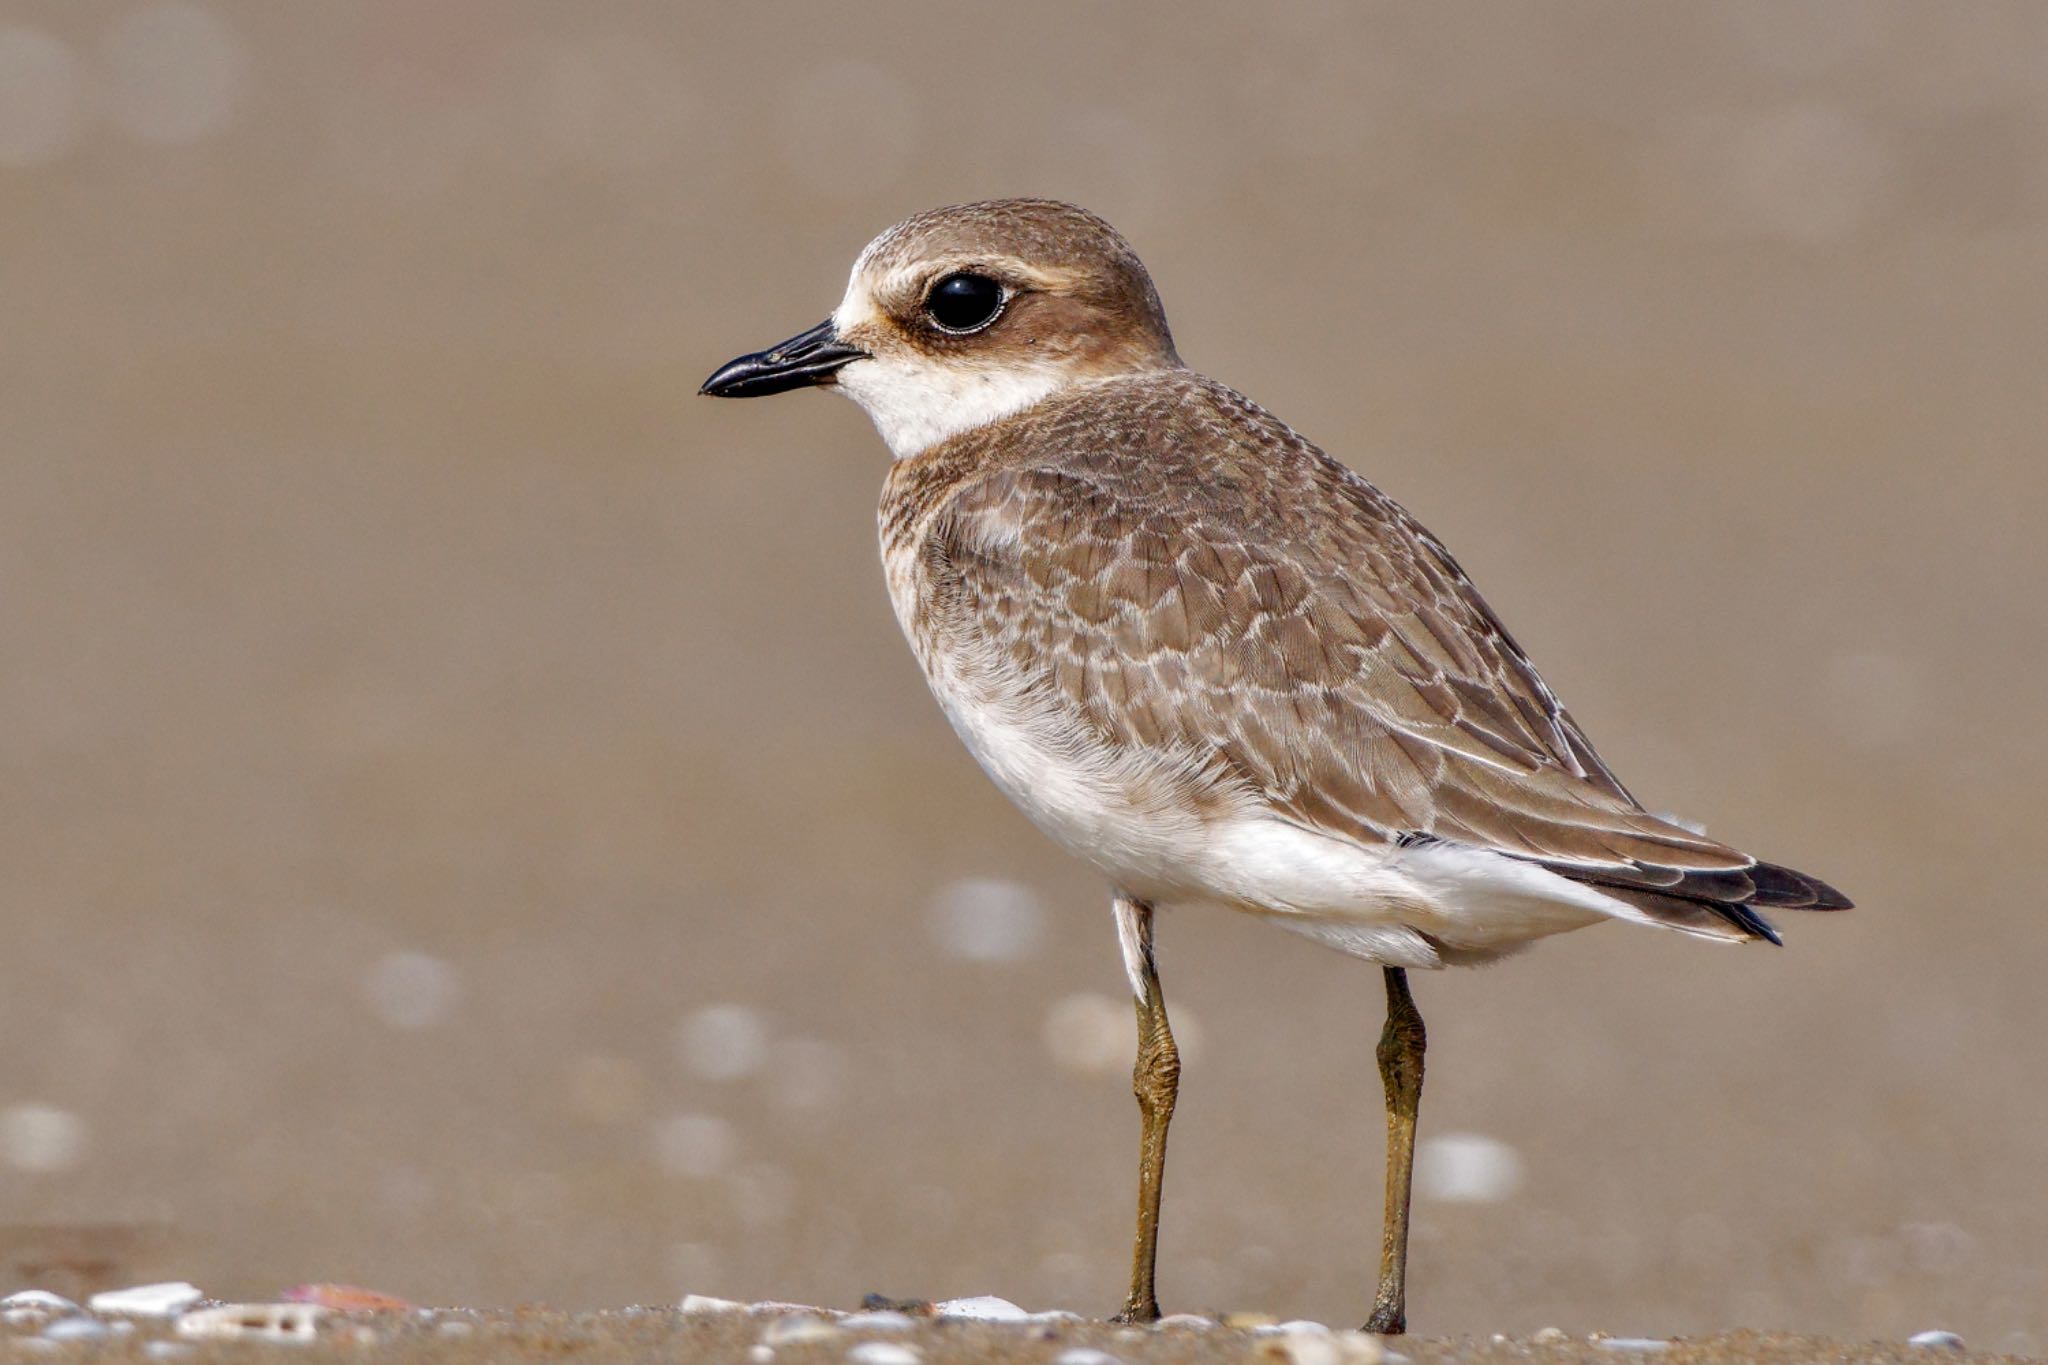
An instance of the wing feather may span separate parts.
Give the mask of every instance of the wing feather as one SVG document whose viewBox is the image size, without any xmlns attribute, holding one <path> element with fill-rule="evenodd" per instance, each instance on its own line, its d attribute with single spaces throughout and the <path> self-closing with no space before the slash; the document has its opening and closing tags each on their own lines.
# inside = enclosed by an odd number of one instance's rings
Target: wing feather
<svg viewBox="0 0 2048 1365">
<path fill-rule="evenodd" d="M 1669 908 L 1676 919 L 1710 909 L 1749 935 L 1770 936 L 1753 914 L 1720 909 L 1753 903 L 1817 909 L 1848 903 L 1822 883 L 1770 865 L 1645 810 L 1615 777 L 1448 551 L 1393 500 L 1232 391 L 1188 375 L 1134 419 L 1109 427 L 1084 412 L 1042 431 L 1025 449 L 958 484 L 931 523 L 928 561 L 941 576 L 950 629 L 1007 644 L 1013 665 L 1108 744 L 1211 757 L 1279 815 L 1318 831 L 1373 846 L 1425 837 L 1493 850 Z"/>
</svg>

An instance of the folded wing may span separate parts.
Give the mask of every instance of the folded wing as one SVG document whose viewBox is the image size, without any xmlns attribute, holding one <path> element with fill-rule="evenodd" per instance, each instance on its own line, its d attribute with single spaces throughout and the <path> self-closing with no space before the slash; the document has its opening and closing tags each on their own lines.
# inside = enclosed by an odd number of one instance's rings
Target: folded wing
<svg viewBox="0 0 2048 1365">
<path fill-rule="evenodd" d="M 942 585 L 941 607 L 979 640 L 1000 642 L 1012 665 L 1109 743 L 1217 759 L 1284 819 L 1372 846 L 1431 839 L 1504 853 L 1610 892 L 1677 928 L 1776 939 L 1753 907 L 1841 909 L 1850 903 L 1825 883 L 1752 857 L 1645 810 L 1617 780 L 1447 551 L 1392 500 L 1234 392 L 1193 378 L 1146 423 L 1092 439 L 1082 423 L 1066 431 L 1057 455 L 1000 468 L 959 488 L 936 521 L 926 553 Z"/>
</svg>

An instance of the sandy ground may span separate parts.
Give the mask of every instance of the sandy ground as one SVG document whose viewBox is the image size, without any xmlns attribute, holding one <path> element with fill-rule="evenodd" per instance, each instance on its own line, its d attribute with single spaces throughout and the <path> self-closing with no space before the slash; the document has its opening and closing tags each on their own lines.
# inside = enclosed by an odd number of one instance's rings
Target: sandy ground
<svg viewBox="0 0 2048 1365">
<path fill-rule="evenodd" d="M 1123 1293 L 1136 1154 L 1123 991 L 1104 890 L 1012 812 L 958 748 L 896 634 L 872 543 L 883 448 L 851 405 L 819 394 L 723 405 L 692 396 L 712 367 L 822 317 L 871 233 L 922 206 L 1018 190 L 1078 198 L 1122 225 L 1155 271 L 1182 349 L 1384 484 L 1450 544 L 1625 780 L 1651 803 L 1844 887 L 1857 912 L 1785 921 L 1786 949 L 1720 949 L 1616 926 L 1569 937 L 1495 968 L 1416 981 L 1431 1039 L 1424 1139 L 1465 1138 L 1417 1193 L 1410 1324 L 1426 1339 L 1565 1331 L 1696 1337 L 1737 1327 L 1881 1342 L 1948 1327 L 1982 1348 L 2048 1353 L 2048 1003 L 2036 825 L 2048 805 L 2047 548 L 2048 91 L 2042 6 L 1435 4 L 1185 10 L 1129 5 L 678 6 L 666 1 L 152 5 L 13 0 L 0 26 L 0 994 L 0 1285 L 85 1290 L 181 1274 L 235 1298 L 320 1279 L 369 1283 L 420 1302 L 592 1308 L 705 1294 L 851 1305 L 871 1290 L 1113 1309 Z M 1166 1192 L 1159 1292 L 1167 1309 L 1358 1321 L 1367 1304 L 1380 1215 L 1376 973 L 1246 920 L 1187 914 L 1161 925 L 1162 970 L 1187 1057 Z M 626 1336 L 685 1328 L 602 1318 Z"/>
<path fill-rule="evenodd" d="M 529 1360 L 726 1360 L 778 1365 L 870 1360 L 873 1365 L 1144 1365 L 1148 1362 L 1284 1365 L 1507 1365 L 1606 1365 L 1651 1360 L 1660 1365 L 1806 1365 L 1810 1362 L 1928 1365 L 1932 1361 L 2018 1360 L 1960 1348 L 1845 1341 L 1781 1333 L 1729 1332 L 1689 1339 L 1573 1338 L 1553 1330 L 1530 1338 L 1383 1338 L 1294 1324 L 1254 1328 L 1205 1322 L 1134 1328 L 1099 1322 L 984 1323 L 923 1316 L 881 1324 L 788 1305 L 769 1311 L 678 1312 L 671 1309 L 631 1308 L 605 1312 L 422 1310 L 413 1313 L 333 1314 L 287 1344 L 271 1345 L 292 1360 L 387 1360 L 437 1362 Z M 199 1339 L 159 1320 L 114 1320 L 119 1329 L 70 1346 L 100 1360 L 246 1361 L 266 1343 Z M 0 1327 L 0 1349 L 31 1358 L 48 1353 L 49 1340 Z"/>
</svg>

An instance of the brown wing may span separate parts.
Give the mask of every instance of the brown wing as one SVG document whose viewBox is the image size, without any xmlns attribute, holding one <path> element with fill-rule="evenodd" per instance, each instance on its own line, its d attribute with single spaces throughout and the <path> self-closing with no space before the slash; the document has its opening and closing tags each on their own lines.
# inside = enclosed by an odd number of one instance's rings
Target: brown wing
<svg viewBox="0 0 2048 1365">
<path fill-rule="evenodd" d="M 1648 813 L 1623 788 L 1443 547 L 1393 501 L 1234 392 L 1190 376 L 1113 428 L 1081 411 L 1039 431 L 1030 457 L 962 484 L 936 520 L 926 554 L 959 627 L 1009 651 L 1011 662 L 1108 743 L 1217 757 L 1281 815 L 1323 832 L 1371 844 L 1434 838 L 1499 851 L 1605 887 L 1714 906 L 1841 903 L 1833 891 Z M 1746 932 L 1769 934 L 1755 915 L 1725 915 Z"/>
</svg>

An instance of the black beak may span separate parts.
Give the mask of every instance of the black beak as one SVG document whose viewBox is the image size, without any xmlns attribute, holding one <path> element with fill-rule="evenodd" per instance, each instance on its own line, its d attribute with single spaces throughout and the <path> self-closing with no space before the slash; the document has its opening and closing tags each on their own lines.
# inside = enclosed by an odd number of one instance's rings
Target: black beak
<svg viewBox="0 0 2048 1365">
<path fill-rule="evenodd" d="M 700 394 L 721 397 L 757 397 L 831 382 L 831 376 L 842 367 L 869 354 L 838 339 L 833 323 L 829 320 L 767 350 L 738 357 L 715 371 L 700 388 Z"/>
</svg>

